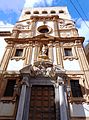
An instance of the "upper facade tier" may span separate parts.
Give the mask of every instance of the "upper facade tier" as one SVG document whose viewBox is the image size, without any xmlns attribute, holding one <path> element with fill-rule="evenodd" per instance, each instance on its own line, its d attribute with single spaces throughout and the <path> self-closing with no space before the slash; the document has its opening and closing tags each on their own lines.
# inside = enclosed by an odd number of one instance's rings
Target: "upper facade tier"
<svg viewBox="0 0 89 120">
<path fill-rule="evenodd" d="M 20 38 L 32 38 L 39 35 L 45 34 L 49 35 L 53 37 L 59 37 L 64 38 L 69 37 L 67 38 L 72 37 L 77 37 L 79 36 L 74 21 L 72 20 L 67 8 L 68 7 L 42 7 L 44 8 L 40 7 L 42 8 L 25 8 L 23 9 L 20 17 L 18 22 L 15 24 L 12 35 L 11 37 Z"/>
<path fill-rule="evenodd" d="M 19 21 L 26 20 L 26 19 L 30 19 L 31 16 L 49 16 L 50 14 L 50 16 L 54 15 L 58 15 L 60 17 L 58 18 L 67 19 L 71 20 L 71 17 L 68 11 L 67 7 L 45 7 L 41 8 L 43 7 L 39 7 L 37 8 L 24 8 L 20 17 Z"/>
</svg>

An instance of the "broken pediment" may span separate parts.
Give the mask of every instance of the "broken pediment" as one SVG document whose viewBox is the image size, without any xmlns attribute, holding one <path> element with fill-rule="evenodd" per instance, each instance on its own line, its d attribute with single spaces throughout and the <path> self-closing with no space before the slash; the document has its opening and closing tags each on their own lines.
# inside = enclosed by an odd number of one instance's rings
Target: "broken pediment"
<svg viewBox="0 0 89 120">
<path fill-rule="evenodd" d="M 33 66 L 31 65 L 26 66 L 20 70 L 20 73 L 23 74 L 28 74 L 32 77 L 41 76 L 45 77 L 49 77 L 53 79 L 56 79 L 58 75 L 59 76 L 64 75 L 65 74 L 65 70 L 58 65 L 52 65 L 49 63 L 48 65 L 48 61 L 46 66 L 46 63 L 42 62 L 44 63 L 38 63 L 40 64 L 35 66 L 34 64 Z"/>
</svg>

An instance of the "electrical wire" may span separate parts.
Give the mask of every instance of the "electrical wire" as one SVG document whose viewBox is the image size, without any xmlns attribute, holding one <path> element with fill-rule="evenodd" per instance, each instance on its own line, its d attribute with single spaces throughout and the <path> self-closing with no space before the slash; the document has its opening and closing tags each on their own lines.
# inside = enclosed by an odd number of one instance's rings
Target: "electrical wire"
<svg viewBox="0 0 89 120">
<path fill-rule="evenodd" d="M 81 6 L 81 5 L 78 0 L 76 0 L 83 13 L 87 20 L 88 20 L 88 18 L 83 9 Z"/>
<path fill-rule="evenodd" d="M 77 9 L 73 2 L 71 1 L 73 0 L 70 0 L 71 3 L 77 12 L 84 22 L 88 29 L 89 29 L 89 27 L 84 19 L 80 13 Z"/>
</svg>

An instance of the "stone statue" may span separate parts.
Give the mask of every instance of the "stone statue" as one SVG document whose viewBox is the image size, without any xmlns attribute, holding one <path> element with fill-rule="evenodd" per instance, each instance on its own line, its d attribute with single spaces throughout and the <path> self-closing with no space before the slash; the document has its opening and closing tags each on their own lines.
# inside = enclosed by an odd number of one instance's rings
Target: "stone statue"
<svg viewBox="0 0 89 120">
<path fill-rule="evenodd" d="M 42 55 L 48 55 L 48 47 L 45 45 L 43 45 L 42 50 Z"/>
</svg>

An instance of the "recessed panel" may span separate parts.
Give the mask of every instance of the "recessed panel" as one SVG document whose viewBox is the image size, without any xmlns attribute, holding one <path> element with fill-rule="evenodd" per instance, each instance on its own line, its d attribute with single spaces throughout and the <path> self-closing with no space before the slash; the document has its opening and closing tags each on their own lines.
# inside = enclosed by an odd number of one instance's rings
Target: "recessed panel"
<svg viewBox="0 0 89 120">
<path fill-rule="evenodd" d="M 30 107 L 30 111 L 29 120 L 55 120 L 55 109 L 54 94 L 54 87 L 52 86 L 33 86 L 31 90 L 31 96 Z"/>
</svg>

